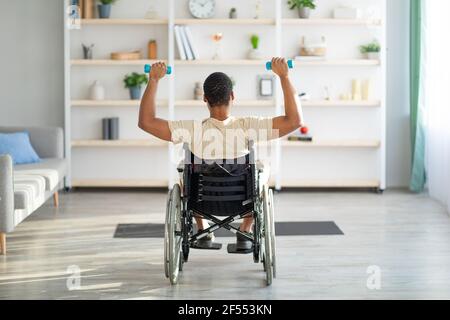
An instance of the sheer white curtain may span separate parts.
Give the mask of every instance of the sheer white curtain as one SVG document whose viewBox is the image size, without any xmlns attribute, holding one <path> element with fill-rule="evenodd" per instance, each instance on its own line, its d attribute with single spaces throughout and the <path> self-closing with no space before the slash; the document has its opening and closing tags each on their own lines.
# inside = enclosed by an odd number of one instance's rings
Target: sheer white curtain
<svg viewBox="0 0 450 320">
<path fill-rule="evenodd" d="M 423 105 L 425 111 L 426 131 L 427 135 L 426 152 L 428 187 L 431 196 L 444 204 L 450 214 L 450 0 L 424 0 L 424 21 L 423 64 L 423 80 L 420 100 Z"/>
</svg>

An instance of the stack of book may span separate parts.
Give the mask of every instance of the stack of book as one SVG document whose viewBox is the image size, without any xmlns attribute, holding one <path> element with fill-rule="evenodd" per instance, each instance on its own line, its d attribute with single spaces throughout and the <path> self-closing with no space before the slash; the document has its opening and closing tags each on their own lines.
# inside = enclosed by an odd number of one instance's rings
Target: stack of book
<svg viewBox="0 0 450 320">
<path fill-rule="evenodd" d="M 199 58 L 198 52 L 195 47 L 193 43 L 193 39 L 192 34 L 188 26 L 175 25 L 174 28 L 175 36 L 180 60 L 198 60 Z"/>
</svg>

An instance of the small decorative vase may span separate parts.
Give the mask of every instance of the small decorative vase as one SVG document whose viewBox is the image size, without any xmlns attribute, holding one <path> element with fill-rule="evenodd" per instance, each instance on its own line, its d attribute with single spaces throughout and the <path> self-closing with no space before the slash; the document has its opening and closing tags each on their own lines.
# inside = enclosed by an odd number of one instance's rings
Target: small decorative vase
<svg viewBox="0 0 450 320">
<path fill-rule="evenodd" d="M 309 19 L 311 11 L 311 9 L 309 8 L 304 7 L 300 7 L 299 9 L 298 7 L 299 18 L 304 19 Z"/>
<path fill-rule="evenodd" d="M 257 49 L 252 49 L 254 48 L 250 49 L 247 56 L 249 60 L 260 60 L 262 59 L 261 52 Z"/>
<path fill-rule="evenodd" d="M 229 18 L 232 19 L 237 19 L 237 10 L 234 8 L 230 10 L 229 14 Z"/>
<path fill-rule="evenodd" d="M 93 50 L 94 44 L 90 45 L 91 46 L 87 46 L 83 44 L 82 43 L 83 53 L 83 58 L 88 60 L 92 60 L 93 58 Z"/>
<path fill-rule="evenodd" d="M 380 58 L 380 52 L 370 52 L 368 53 L 367 54 L 367 58 L 371 60 L 379 60 Z"/>
<path fill-rule="evenodd" d="M 197 100 L 203 100 L 203 94 L 204 96 L 203 90 L 201 86 L 201 83 L 197 82 L 195 85 L 194 92 L 194 99 Z"/>
<path fill-rule="evenodd" d="M 99 18 L 102 19 L 106 19 L 110 18 L 111 13 L 111 9 L 112 5 L 110 4 L 99 4 L 98 7 Z"/>
<path fill-rule="evenodd" d="M 132 100 L 140 100 L 141 98 L 141 87 L 139 86 L 135 86 L 137 87 L 133 87 L 129 88 L 130 94 L 131 101 Z"/>
<path fill-rule="evenodd" d="M 91 87 L 90 90 L 90 96 L 91 100 L 97 100 L 95 101 L 101 100 L 105 100 L 105 90 L 103 86 L 101 85 L 99 81 L 95 81 Z"/>
</svg>

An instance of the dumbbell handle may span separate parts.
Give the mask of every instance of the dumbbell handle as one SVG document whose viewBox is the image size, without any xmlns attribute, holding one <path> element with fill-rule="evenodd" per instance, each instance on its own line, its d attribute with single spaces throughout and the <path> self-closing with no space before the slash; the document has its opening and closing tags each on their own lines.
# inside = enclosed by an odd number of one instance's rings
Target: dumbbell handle
<svg viewBox="0 0 450 320">
<path fill-rule="evenodd" d="M 144 69 L 145 73 L 150 73 L 151 69 L 151 65 L 147 64 Z M 166 74 L 169 75 L 173 74 L 172 73 L 172 68 L 171 66 L 167 66 L 167 70 Z"/>
<path fill-rule="evenodd" d="M 294 61 L 292 60 L 288 60 L 287 62 L 289 69 L 293 69 L 294 67 Z M 268 71 L 272 70 L 272 62 L 270 61 L 266 63 L 266 68 Z"/>
</svg>

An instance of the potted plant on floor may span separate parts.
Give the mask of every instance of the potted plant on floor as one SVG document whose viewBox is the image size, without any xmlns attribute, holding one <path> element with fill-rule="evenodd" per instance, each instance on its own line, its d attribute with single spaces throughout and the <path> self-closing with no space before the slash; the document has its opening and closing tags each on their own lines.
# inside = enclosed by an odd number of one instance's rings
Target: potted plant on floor
<svg viewBox="0 0 450 320">
<path fill-rule="evenodd" d="M 98 8 L 99 18 L 102 19 L 106 19 L 110 18 L 112 4 L 113 4 L 117 1 L 115 0 L 99 0 L 100 4 L 98 4 Z"/>
<path fill-rule="evenodd" d="M 250 39 L 250 40 L 252 47 L 249 52 L 248 55 L 248 59 L 253 60 L 257 60 L 261 59 L 261 54 L 258 48 L 259 48 L 259 43 L 260 39 L 258 35 L 252 35 Z"/>
<path fill-rule="evenodd" d="M 288 6 L 289 4 L 291 10 L 298 9 L 299 17 L 302 19 L 308 19 L 310 16 L 311 10 L 314 10 L 316 7 L 315 0 L 288 0 Z"/>
<path fill-rule="evenodd" d="M 139 74 L 135 72 L 133 73 L 125 76 L 124 80 L 125 88 L 129 89 L 130 95 L 131 100 L 140 100 L 141 96 L 141 91 L 142 85 L 144 85 L 148 83 L 148 79 L 146 74 Z"/>
<path fill-rule="evenodd" d="M 381 47 L 378 41 L 374 41 L 370 43 L 369 44 L 360 46 L 360 50 L 363 55 L 368 59 L 374 60 L 378 60 L 380 59 L 380 55 Z"/>
</svg>

